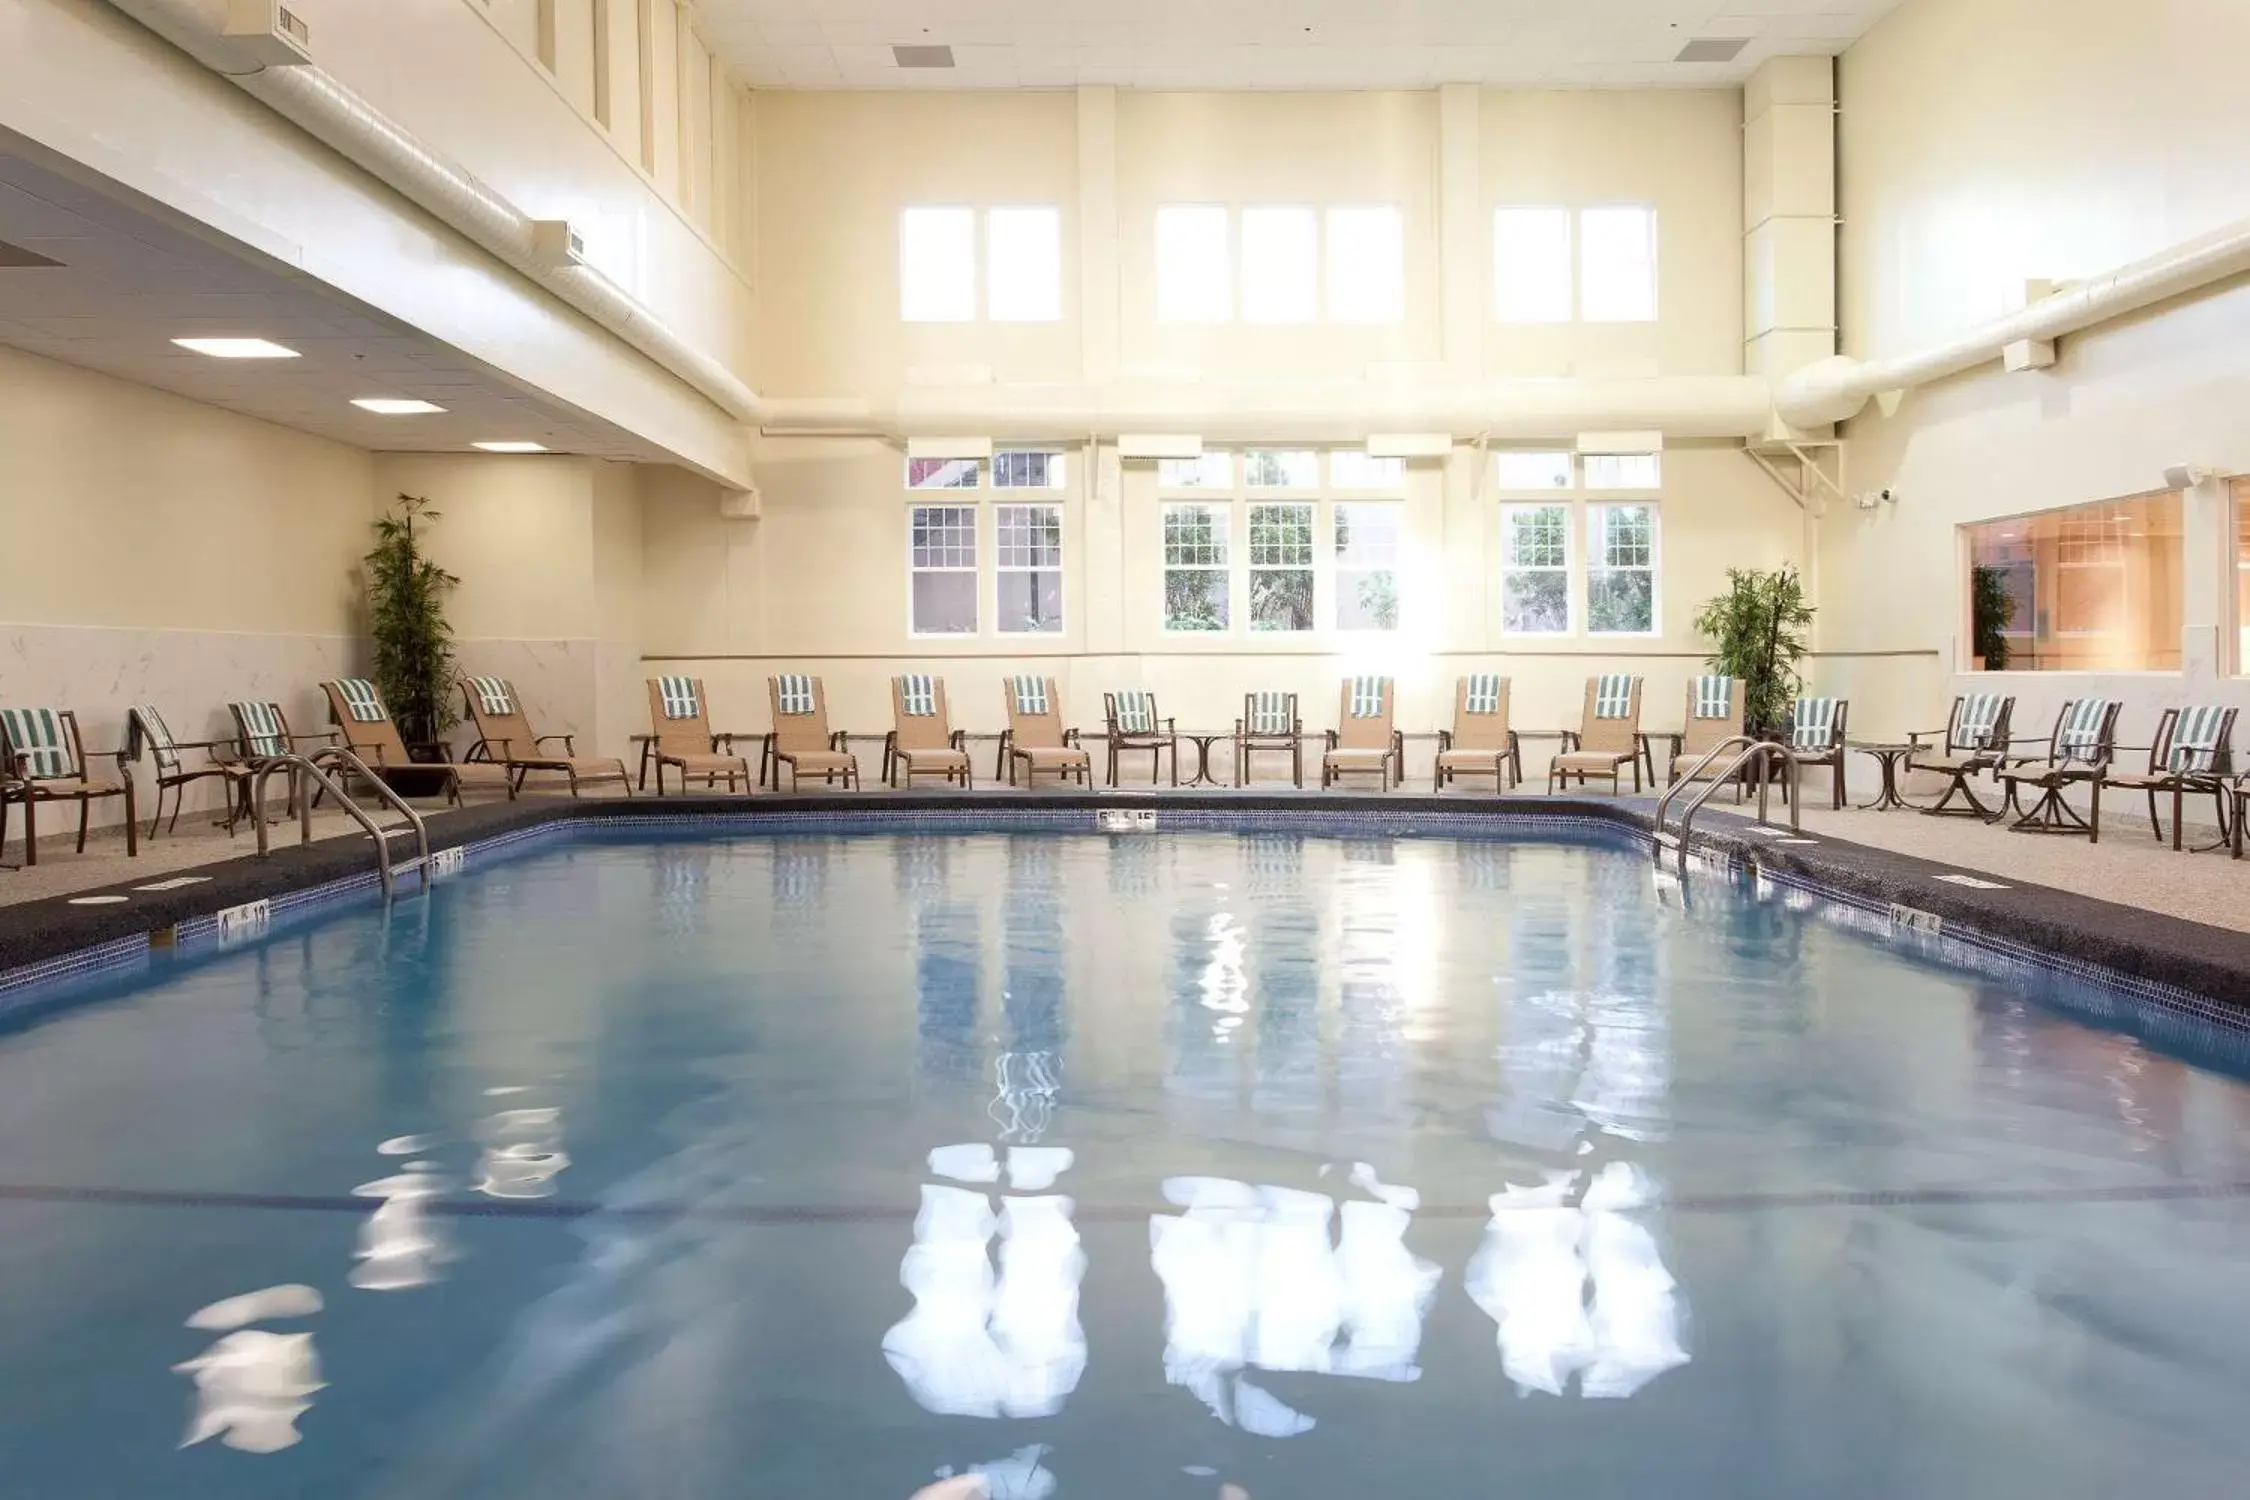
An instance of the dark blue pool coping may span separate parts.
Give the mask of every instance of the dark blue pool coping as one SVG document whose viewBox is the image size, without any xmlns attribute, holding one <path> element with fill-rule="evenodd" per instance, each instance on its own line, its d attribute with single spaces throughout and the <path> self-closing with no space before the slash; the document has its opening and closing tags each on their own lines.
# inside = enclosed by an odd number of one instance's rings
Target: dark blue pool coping
<svg viewBox="0 0 2250 1500">
<path fill-rule="evenodd" d="M 1646 851 L 1653 804 L 1639 799 L 1296 792 L 876 792 L 848 795 L 522 801 L 472 807 L 430 816 L 431 849 L 472 860 L 588 828 L 771 831 L 1094 831 L 1097 812 L 1153 810 L 1165 829 L 1471 837 L 1597 836 Z M 1832 905 L 1840 920 L 1909 943 L 1927 956 L 2003 977 L 2060 976 L 2115 994 L 2119 1025 L 2146 1020 L 2145 1006 L 2194 1028 L 2250 1029 L 2250 935 L 2009 879 L 2001 890 L 1941 882 L 1955 868 L 1827 837 L 1780 845 L 1741 818 L 1719 813 L 1696 842 L 1699 860 Z M 153 948 L 203 946 L 218 938 L 218 913 L 263 900 L 276 922 L 293 911 L 378 889 L 364 840 L 342 838 L 220 861 L 185 872 L 204 879 L 166 891 L 135 891 L 147 876 L 98 890 L 0 907 L 0 1015 L 33 1001 L 55 981 L 146 963 Z M 73 905 L 87 895 L 124 896 L 122 903 Z M 406 877 L 400 898 L 415 899 L 416 881 Z M 2182 879 L 2196 879 L 2193 860 L 2183 857 Z"/>
</svg>

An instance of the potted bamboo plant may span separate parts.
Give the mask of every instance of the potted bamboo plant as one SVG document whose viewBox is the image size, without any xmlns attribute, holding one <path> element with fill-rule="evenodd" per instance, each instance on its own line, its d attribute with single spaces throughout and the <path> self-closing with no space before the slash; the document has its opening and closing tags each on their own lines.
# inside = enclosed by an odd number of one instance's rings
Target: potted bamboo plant
<svg viewBox="0 0 2250 1500">
<path fill-rule="evenodd" d="M 443 757 L 438 747 L 460 719 L 452 698 L 456 666 L 452 630 L 444 611 L 447 597 L 460 580 L 433 561 L 423 549 L 428 527 L 440 517 L 428 498 L 401 493 L 390 510 L 373 523 L 377 544 L 363 559 L 369 632 L 373 646 L 372 676 L 404 740 L 419 753 Z M 401 785 L 397 789 L 412 796 L 426 788 Z"/>
<path fill-rule="evenodd" d="M 1816 610 L 1806 600 L 1801 580 L 1793 567 L 1774 570 L 1728 569 L 1728 591 L 1708 601 L 1696 617 L 1695 628 L 1715 644 L 1708 661 L 1712 668 L 1744 682 L 1746 729 L 1750 734 L 1786 740 L 1790 705 L 1804 685 L 1797 666 L 1808 650 L 1806 630 Z"/>
</svg>

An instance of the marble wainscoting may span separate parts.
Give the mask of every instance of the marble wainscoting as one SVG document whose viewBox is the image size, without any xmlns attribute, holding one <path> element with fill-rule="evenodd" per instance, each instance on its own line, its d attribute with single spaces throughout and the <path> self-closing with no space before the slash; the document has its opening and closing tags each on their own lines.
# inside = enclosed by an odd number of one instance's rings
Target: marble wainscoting
<svg viewBox="0 0 2250 1500">
<path fill-rule="evenodd" d="M 507 678 L 534 730 L 541 735 L 573 734 L 580 755 L 603 753 L 623 756 L 627 748 L 621 735 L 615 744 L 599 741 L 598 686 L 600 652 L 596 642 L 586 639 L 540 640 L 465 637 L 455 642 L 462 673 Z M 457 757 L 476 741 L 474 728 L 465 718 L 452 737 Z"/>
<path fill-rule="evenodd" d="M 155 704 L 178 740 L 190 741 L 232 738 L 235 729 L 226 704 L 237 699 L 279 702 L 295 731 L 312 732 L 327 727 L 327 710 L 318 683 L 356 669 L 364 654 L 360 641 L 340 636 L 11 624 L 0 624 L 0 706 L 67 708 L 75 713 L 88 753 L 121 749 L 128 707 L 141 702 Z M 188 788 L 187 808 L 217 808 L 222 794 L 214 780 Z M 93 809 L 97 822 L 114 823 L 123 819 L 122 799 L 109 799 Z M 135 768 L 143 805 L 153 805 L 154 787 L 147 759 Z M 108 774 L 110 762 L 95 761 L 96 777 Z M 189 764 L 197 763 L 201 752 L 188 752 Z"/>
</svg>

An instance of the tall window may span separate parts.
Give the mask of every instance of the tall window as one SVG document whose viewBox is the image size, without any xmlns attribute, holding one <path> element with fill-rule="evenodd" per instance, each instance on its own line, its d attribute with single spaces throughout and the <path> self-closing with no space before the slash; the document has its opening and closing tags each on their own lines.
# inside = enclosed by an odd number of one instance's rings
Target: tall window
<svg viewBox="0 0 2250 1500">
<path fill-rule="evenodd" d="M 1318 221 L 1313 208 L 1292 206 L 1244 207 L 1241 215 L 1242 303 L 1245 322 L 1268 324 L 1309 323 L 1318 315 Z"/>
<path fill-rule="evenodd" d="M 2231 487 L 2235 519 L 2236 545 L 2236 631 L 2238 648 L 2233 670 L 2238 675 L 2250 675 L 2250 479 L 2236 479 Z"/>
<path fill-rule="evenodd" d="M 1052 207 L 994 208 L 987 213 L 987 315 L 995 322 L 1058 321 L 1061 316 L 1061 235 L 1059 210 Z"/>
<path fill-rule="evenodd" d="M 1315 489 L 1319 484 L 1319 456 L 1316 452 L 1301 450 L 1248 450 L 1243 456 L 1245 485 L 1252 488 Z"/>
<path fill-rule="evenodd" d="M 1573 455 L 1566 451 L 1525 451 L 1503 450 L 1495 453 L 1495 477 L 1500 490 L 1511 492 L 1567 491 L 1573 486 Z"/>
<path fill-rule="evenodd" d="M 1589 322 L 1649 322 L 1657 318 L 1656 212 L 1652 206 L 1636 205 L 1584 209 L 1579 220 L 1582 259 L 1580 297 L 1582 316 Z"/>
<path fill-rule="evenodd" d="M 2181 667 L 2183 537 L 2179 492 L 2167 491 L 1965 526 L 1970 566 L 1968 585 L 1972 667 L 1983 670 L 2036 671 L 2178 671 Z"/>
<path fill-rule="evenodd" d="M 1661 487 L 1661 454 L 1643 453 L 1639 454 L 1589 454 L 1584 457 L 1584 481 L 1586 489 L 1623 491 L 1656 490 Z"/>
<path fill-rule="evenodd" d="M 916 206 L 902 210 L 900 234 L 900 265 L 901 319 L 910 322 L 970 322 L 976 318 L 976 214 L 970 207 Z"/>
<path fill-rule="evenodd" d="M 1164 622 L 1166 630 L 1188 632 L 1224 632 L 1230 625 L 1229 504 L 1173 503 L 1162 507 L 1164 563 Z"/>
<path fill-rule="evenodd" d="M 1331 207 L 1327 213 L 1327 317 L 1335 323 L 1378 324 L 1398 322 L 1404 315 L 1404 250 L 1401 212 L 1393 206 Z"/>
<path fill-rule="evenodd" d="M 1656 507 L 1648 504 L 1604 504 L 1588 507 L 1589 557 L 1587 576 L 1587 627 L 1590 634 L 1652 634 L 1656 632 Z"/>
<path fill-rule="evenodd" d="M 1313 529 L 1314 505 L 1301 502 L 1252 504 L 1249 511 L 1250 626 L 1255 631 L 1307 633 L 1314 628 L 1315 586 Z"/>
<path fill-rule="evenodd" d="M 1339 502 L 1333 507 L 1336 607 L 1336 628 L 1348 631 L 1392 631 L 1400 625 L 1397 579 L 1401 507 L 1394 503 Z"/>
<path fill-rule="evenodd" d="M 1570 507 L 1557 504 L 1511 504 L 1502 507 L 1503 552 L 1502 567 L 1502 628 L 1506 633 L 1528 635 L 1566 635 L 1570 628 Z"/>
<path fill-rule="evenodd" d="M 1573 317 L 1573 297 L 1570 213 L 1563 207 L 1526 206 L 1497 208 L 1494 223 L 1496 316 L 1503 322 L 1534 324 L 1568 323 Z"/>
<path fill-rule="evenodd" d="M 1062 631 L 1062 508 L 1055 503 L 1013 504 L 995 506 L 997 628 L 1001 633 L 1054 634 Z"/>
<path fill-rule="evenodd" d="M 1162 205 L 1156 212 L 1156 264 L 1158 315 L 1161 322 L 1181 324 L 1227 323 L 1233 316 L 1228 210 L 1224 205 Z"/>
<path fill-rule="evenodd" d="M 972 504 L 918 504 L 910 507 L 910 631 L 915 636 L 974 635 L 978 629 L 977 507 Z"/>
<path fill-rule="evenodd" d="M 1002 450 L 993 456 L 993 488 L 998 489 L 1061 489 L 1064 483 L 1063 453 L 1047 450 Z"/>
</svg>

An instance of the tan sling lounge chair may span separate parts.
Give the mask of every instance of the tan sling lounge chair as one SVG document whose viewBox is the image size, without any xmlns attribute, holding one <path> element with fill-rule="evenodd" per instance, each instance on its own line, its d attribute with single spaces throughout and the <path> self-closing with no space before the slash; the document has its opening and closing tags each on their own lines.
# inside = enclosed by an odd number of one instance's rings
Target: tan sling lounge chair
<svg viewBox="0 0 2250 1500">
<path fill-rule="evenodd" d="M 1688 684 L 1682 736 L 1666 777 L 1667 784 L 1680 780 L 1696 763 L 1718 746 L 1744 734 L 1745 686 L 1741 680 L 1725 675 L 1706 675 L 1695 678 Z M 1721 755 L 1699 773 L 1698 780 L 1714 779 L 1730 757 Z M 1741 782 L 1737 780 L 1737 798 L 1741 796 Z"/>
<path fill-rule="evenodd" d="M 1054 678 L 1024 675 L 1005 678 L 1003 686 L 1009 724 L 1004 752 L 1009 784 L 1014 786 L 1020 762 L 1026 787 L 1036 786 L 1041 772 L 1050 773 L 1059 783 L 1075 776 L 1082 785 L 1090 785 L 1091 755 L 1079 744 L 1077 731 L 1063 729 Z"/>
<path fill-rule="evenodd" d="M 371 679 L 355 678 L 322 682 L 331 717 L 343 745 L 378 775 L 408 767 L 418 777 L 442 778 L 448 802 L 460 803 L 466 790 L 500 791 L 513 799 L 516 783 L 503 766 L 485 763 L 454 763 L 443 743 L 425 748 L 432 759 L 415 760 Z M 414 795 L 406 788 L 395 788 L 403 795 Z"/>
<path fill-rule="evenodd" d="M 25 866 L 36 865 L 36 807 L 45 802 L 76 801 L 80 809 L 77 852 L 84 853 L 92 801 L 123 796 L 128 856 L 138 856 L 138 833 L 134 782 L 124 766 L 125 751 L 85 753 L 76 716 L 72 711 L 48 708 L 0 709 L 0 846 L 5 846 L 7 805 L 21 803 L 25 813 Z M 117 769 L 116 779 L 93 777 L 88 770 L 89 758 L 109 759 Z"/>
<path fill-rule="evenodd" d="M 1845 756 L 1849 700 L 1826 698 L 1797 698 L 1791 705 L 1789 734 L 1784 748 L 1800 768 L 1827 767 L 1832 771 L 1832 808 L 1840 810 L 1845 806 Z M 1785 778 L 1781 785 L 1786 799 L 1788 782 Z"/>
<path fill-rule="evenodd" d="M 2104 778 L 2115 751 L 2115 725 L 2123 706 L 2120 700 L 2085 698 L 2066 701 L 2045 741 L 2043 755 L 2004 758 L 1994 774 L 2006 790 L 2006 806 L 2021 812 L 2013 830 L 2032 832 L 2088 833 L 2090 843 L 2098 843 L 2100 798 Z M 2082 819 L 2063 795 L 2070 786 L 2082 783 L 2088 787 L 2090 813 Z M 2020 809 L 2019 794 L 2026 786 L 2042 794 L 2028 810 Z"/>
<path fill-rule="evenodd" d="M 1150 752 L 1152 784 L 1169 752 L 1171 785 L 1178 786 L 1178 736 L 1173 719 L 1160 717 L 1155 695 L 1145 690 L 1126 690 L 1104 694 L 1107 750 L 1107 783 L 1112 787 L 1119 785 L 1118 768 L 1122 753 Z"/>
<path fill-rule="evenodd" d="M 1608 780 L 1616 792 L 1624 766 L 1632 765 L 1636 792 L 1642 791 L 1638 737 L 1643 684 L 1641 677 L 1624 674 L 1605 674 L 1588 680 L 1585 689 L 1581 725 L 1577 731 L 1564 731 L 1564 749 L 1551 760 L 1548 787 L 1551 795 L 1559 783 L 1566 788 L 1574 777 L 1581 786 L 1590 776 Z"/>
<path fill-rule="evenodd" d="M 703 682 L 698 677 L 666 676 L 645 680 L 650 704 L 652 735 L 646 743 L 648 757 L 655 761 L 658 795 L 665 794 L 665 767 L 678 769 L 683 793 L 693 779 L 702 778 L 707 790 L 714 791 L 722 777 L 731 793 L 739 780 L 745 794 L 756 784 L 748 759 L 733 752 L 733 735 L 717 733 L 711 728 Z"/>
<path fill-rule="evenodd" d="M 935 776 L 964 788 L 973 787 L 973 773 L 963 733 L 952 729 L 944 681 L 929 674 L 909 674 L 892 678 L 894 725 L 884 744 L 883 780 L 896 787 L 902 775 L 909 789 L 917 777 Z"/>
<path fill-rule="evenodd" d="M 2145 791 L 2154 835 L 2160 840 L 2165 836 L 2157 798 L 2162 792 L 2171 794 L 2173 813 L 2172 844 L 2175 851 L 2182 847 L 2183 801 L 2187 795 L 2213 794 L 2223 841 L 2231 812 L 2225 780 L 2234 769 L 2231 742 L 2238 709 L 2227 705 L 2205 704 L 2165 710 L 2152 744 L 2146 772 L 2111 773 L 2105 778 L 2109 787 Z"/>
<path fill-rule="evenodd" d="M 1403 739 L 1395 728 L 1395 685 L 1389 677 L 1359 676 L 1346 679 L 1340 692 L 1339 729 L 1327 732 L 1327 746 L 1322 761 L 1321 784 L 1324 789 L 1338 783 L 1346 776 L 1376 774 L 1385 792 L 1403 775 Z"/>
<path fill-rule="evenodd" d="M 487 761 L 507 769 L 519 791 L 530 772 L 560 772 L 566 776 L 572 797 L 578 797 L 582 783 L 617 782 L 629 798 L 632 794 L 631 778 L 621 758 L 577 756 L 573 734 L 538 736 L 532 728 L 509 681 L 494 676 L 464 676 L 459 679 L 468 711 L 479 737 L 465 757 L 470 762 Z M 565 754 L 556 756 L 543 753 L 546 744 L 560 740 Z"/>
<path fill-rule="evenodd" d="M 1495 793 L 1506 791 L 1509 784 L 1522 785 L 1520 742 L 1509 721 L 1511 679 L 1490 673 L 1465 676 L 1458 680 L 1454 725 L 1450 731 L 1441 731 L 1433 778 L 1433 791 L 1464 776 L 1493 775 Z"/>
<path fill-rule="evenodd" d="M 829 730 L 822 679 L 808 675 L 786 674 L 769 678 L 769 696 L 773 723 L 772 746 L 777 790 L 780 765 L 790 767 L 793 792 L 806 774 L 818 775 L 824 784 L 833 785 L 840 779 L 848 790 L 860 788 L 857 759 L 849 753 L 844 735 Z"/>
<path fill-rule="evenodd" d="M 2006 758 L 2014 698 L 1995 694 L 1971 694 L 1955 698 L 1945 729 L 1911 732 L 1908 739 L 1917 748 L 1906 758 L 1908 771 L 1933 771 L 1950 778 L 1942 798 L 1923 812 L 1932 815 L 1967 813 L 1988 822 L 2000 815 L 1985 808 L 1968 783 L 1971 777 L 1997 767 Z M 1968 802 L 1965 809 L 1950 809 L 1949 805 L 1957 792 Z M 1924 740 L 1943 736 L 1939 746 L 1923 745 Z"/>
<path fill-rule="evenodd" d="M 1249 785 L 1253 752 L 1285 751 L 1291 756 L 1292 782 L 1301 789 L 1303 732 L 1296 693 L 1266 691 L 1246 693 L 1243 717 L 1236 721 L 1234 736 L 1237 787 Z"/>
</svg>

